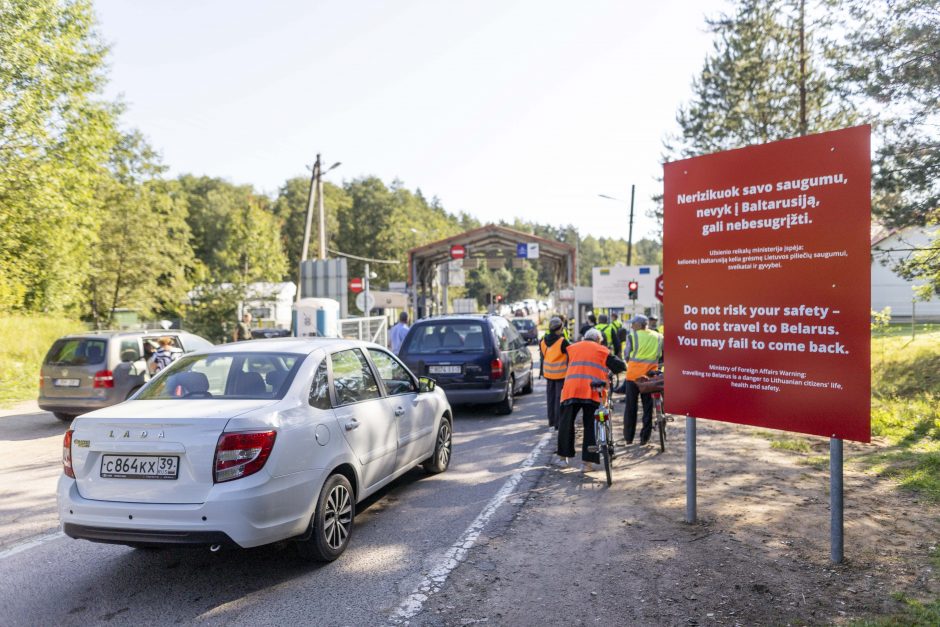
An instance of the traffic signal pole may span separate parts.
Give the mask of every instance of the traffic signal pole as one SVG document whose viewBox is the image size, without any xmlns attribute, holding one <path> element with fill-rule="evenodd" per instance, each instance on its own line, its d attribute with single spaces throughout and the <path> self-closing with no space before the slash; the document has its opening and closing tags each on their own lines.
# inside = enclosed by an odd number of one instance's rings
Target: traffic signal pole
<svg viewBox="0 0 940 627">
<path fill-rule="evenodd" d="M 629 217 L 628 245 L 627 260 L 627 266 L 632 266 L 632 238 L 634 214 L 635 185 L 631 185 L 631 195 Z"/>
</svg>

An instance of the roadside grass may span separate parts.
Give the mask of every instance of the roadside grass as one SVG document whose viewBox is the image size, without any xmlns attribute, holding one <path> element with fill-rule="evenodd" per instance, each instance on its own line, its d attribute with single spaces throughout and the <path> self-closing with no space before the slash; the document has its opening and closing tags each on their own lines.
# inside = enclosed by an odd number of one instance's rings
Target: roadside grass
<svg viewBox="0 0 940 627">
<path fill-rule="evenodd" d="M 940 599 L 925 603 L 898 593 L 894 598 L 904 606 L 898 613 L 890 616 L 851 622 L 854 627 L 934 627 L 940 624 Z"/>
<path fill-rule="evenodd" d="M 75 319 L 45 316 L 6 315 L 0 318 L 0 346 L 4 347 L 0 354 L 0 407 L 8 407 L 18 402 L 36 397 L 38 388 L 38 378 L 42 360 L 55 339 L 65 334 L 86 330 L 86 325 Z"/>
<path fill-rule="evenodd" d="M 926 331 L 905 342 L 902 335 L 895 333 L 894 325 L 873 334 L 872 347 L 872 436 L 884 439 L 888 446 L 876 451 L 859 455 L 854 461 L 867 471 L 896 481 L 903 487 L 925 497 L 932 502 L 940 502 L 940 330 Z"/>
</svg>

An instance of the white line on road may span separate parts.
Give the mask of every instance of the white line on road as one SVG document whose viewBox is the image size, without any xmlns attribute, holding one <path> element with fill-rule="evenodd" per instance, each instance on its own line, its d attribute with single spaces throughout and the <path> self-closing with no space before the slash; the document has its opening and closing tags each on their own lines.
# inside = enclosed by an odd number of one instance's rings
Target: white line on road
<svg viewBox="0 0 940 627">
<path fill-rule="evenodd" d="M 6 550 L 0 551 L 0 561 L 24 551 L 37 547 L 50 541 L 58 539 L 65 536 L 64 532 L 58 531 L 53 533 L 36 537 L 30 540 L 14 546 Z"/>
<path fill-rule="evenodd" d="M 536 459 L 554 434 L 548 431 L 540 440 L 517 470 L 503 485 L 488 503 L 483 510 L 445 554 L 443 560 L 426 575 L 416 588 L 400 605 L 390 618 L 393 623 L 400 623 L 414 616 L 423 609 L 424 604 L 431 595 L 439 591 L 452 571 L 466 558 L 468 552 L 475 544 L 479 536 L 489 520 L 506 499 L 515 489 L 525 472 L 534 465 Z"/>
</svg>

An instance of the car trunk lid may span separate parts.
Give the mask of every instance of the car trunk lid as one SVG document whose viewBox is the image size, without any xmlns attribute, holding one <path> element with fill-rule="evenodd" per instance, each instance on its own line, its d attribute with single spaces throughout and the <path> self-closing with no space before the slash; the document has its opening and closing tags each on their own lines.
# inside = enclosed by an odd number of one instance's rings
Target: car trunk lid
<svg viewBox="0 0 940 627">
<path fill-rule="evenodd" d="M 218 440 L 231 418 L 271 405 L 273 401 L 245 400 L 220 401 L 205 399 L 183 401 L 175 400 L 131 401 L 80 417 L 73 423 L 72 460 L 78 491 L 85 498 L 95 500 L 142 503 L 204 503 L 214 485 L 213 476 L 215 451 Z M 185 402 L 185 411 L 179 410 Z"/>
</svg>

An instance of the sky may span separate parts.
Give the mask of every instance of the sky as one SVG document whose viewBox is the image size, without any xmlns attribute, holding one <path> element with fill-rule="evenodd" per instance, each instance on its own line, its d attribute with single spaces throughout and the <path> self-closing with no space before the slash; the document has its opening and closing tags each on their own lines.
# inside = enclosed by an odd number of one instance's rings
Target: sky
<svg viewBox="0 0 940 627">
<path fill-rule="evenodd" d="M 485 223 L 516 218 L 561 226 L 572 224 L 584 235 L 627 238 L 631 186 L 635 186 L 634 240 L 656 235 L 658 226 L 646 215 L 661 184 L 663 139 L 676 131 L 675 112 L 691 98 L 691 85 L 713 43 L 704 19 L 730 9 L 727 0 L 587 0 L 578 3 L 553 0 L 399 0 L 395 1 L 285 0 L 163 0 L 159 2 L 95 0 L 101 38 L 111 46 L 108 94 L 125 102 L 124 126 L 142 131 L 174 175 L 184 173 L 222 177 L 272 195 L 289 177 L 306 175 L 318 152 L 326 164 L 343 163 L 326 176 L 334 183 L 372 175 L 438 199 L 447 211 L 468 213 Z"/>
</svg>

